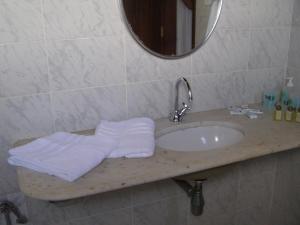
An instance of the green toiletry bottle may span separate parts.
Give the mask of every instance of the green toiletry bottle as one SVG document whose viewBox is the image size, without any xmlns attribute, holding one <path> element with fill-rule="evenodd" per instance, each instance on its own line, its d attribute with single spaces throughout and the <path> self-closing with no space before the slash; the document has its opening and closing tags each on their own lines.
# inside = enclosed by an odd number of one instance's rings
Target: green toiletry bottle
<svg viewBox="0 0 300 225">
<path fill-rule="evenodd" d="M 293 91 L 294 84 L 293 83 L 293 77 L 286 77 L 285 80 L 286 81 L 284 86 L 281 91 L 280 96 L 280 102 L 283 108 L 283 111 L 286 111 L 290 102 L 290 97 Z"/>
</svg>

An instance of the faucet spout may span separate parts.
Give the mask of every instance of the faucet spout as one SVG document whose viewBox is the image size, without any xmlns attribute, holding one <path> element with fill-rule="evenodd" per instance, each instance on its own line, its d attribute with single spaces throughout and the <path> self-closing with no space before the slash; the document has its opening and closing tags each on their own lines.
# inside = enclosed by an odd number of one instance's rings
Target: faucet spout
<svg viewBox="0 0 300 225">
<path fill-rule="evenodd" d="M 176 122 L 180 122 L 182 121 L 184 116 L 187 111 L 191 110 L 191 107 L 193 99 L 192 91 L 189 83 L 186 78 L 182 77 L 178 79 L 176 83 L 176 94 L 175 98 L 174 113 L 173 111 L 170 115 L 170 121 Z M 182 103 L 183 107 L 184 108 L 180 108 L 179 103 L 179 88 L 182 83 L 184 84 L 187 91 L 187 96 L 189 104 L 189 105 L 184 102 Z"/>
</svg>

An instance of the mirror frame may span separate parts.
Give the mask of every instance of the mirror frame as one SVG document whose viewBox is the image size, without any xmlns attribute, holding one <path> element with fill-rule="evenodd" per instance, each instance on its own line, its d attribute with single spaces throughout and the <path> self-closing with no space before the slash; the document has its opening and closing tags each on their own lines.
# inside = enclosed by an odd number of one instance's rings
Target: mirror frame
<svg viewBox="0 0 300 225">
<path fill-rule="evenodd" d="M 219 0 L 217 14 L 216 19 L 211 30 L 203 42 L 193 49 L 186 53 L 179 55 L 173 55 L 175 56 L 169 55 L 164 55 L 156 52 L 145 46 L 138 36 L 136 35 L 131 26 L 127 18 L 124 8 L 123 0 L 119 0 L 119 7 L 121 11 L 122 17 L 123 20 L 128 31 L 136 42 L 145 50 L 151 54 L 160 58 L 165 59 L 178 59 L 186 57 L 192 54 L 205 45 L 206 43 L 212 35 L 219 21 L 221 13 L 223 6 L 223 0 Z"/>
</svg>

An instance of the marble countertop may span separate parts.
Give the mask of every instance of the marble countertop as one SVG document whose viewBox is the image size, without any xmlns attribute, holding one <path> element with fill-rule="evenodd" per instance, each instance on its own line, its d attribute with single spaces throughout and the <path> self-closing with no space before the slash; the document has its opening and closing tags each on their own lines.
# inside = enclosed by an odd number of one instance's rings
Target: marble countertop
<svg viewBox="0 0 300 225">
<path fill-rule="evenodd" d="M 198 152 L 181 152 L 169 151 L 156 147 L 156 151 L 154 157 L 143 159 L 107 159 L 100 165 L 73 183 L 66 182 L 58 178 L 19 167 L 17 170 L 19 186 L 22 192 L 33 198 L 50 201 L 59 201 L 72 199 L 115 190 L 137 185 L 175 177 L 206 170 L 253 158 L 288 150 L 300 147 L 300 123 L 283 122 L 277 122 L 273 121 L 271 115 L 266 115 L 256 120 L 251 120 L 243 116 L 230 116 L 227 110 L 215 110 L 198 113 L 191 113 L 186 116 L 184 122 L 180 125 L 169 122 L 168 119 L 161 119 L 156 121 L 156 130 L 158 135 L 176 126 L 186 126 L 190 123 L 209 124 L 208 120 L 215 123 L 228 123 L 242 130 L 245 135 L 243 141 L 232 146 L 213 150 Z M 78 132 L 77 133 L 85 135 L 92 135 L 94 130 Z M 16 147 L 27 143 L 32 140 L 24 140 L 16 143 Z"/>
</svg>

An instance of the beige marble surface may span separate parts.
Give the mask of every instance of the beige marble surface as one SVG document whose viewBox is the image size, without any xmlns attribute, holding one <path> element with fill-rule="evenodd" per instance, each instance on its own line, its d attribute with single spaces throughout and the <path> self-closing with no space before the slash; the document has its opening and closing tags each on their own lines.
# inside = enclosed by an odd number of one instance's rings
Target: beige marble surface
<svg viewBox="0 0 300 225">
<path fill-rule="evenodd" d="M 243 141 L 233 146 L 208 151 L 196 152 L 179 152 L 169 151 L 157 147 L 154 157 L 143 159 L 107 159 L 103 163 L 75 182 L 73 183 L 66 182 L 58 178 L 44 174 L 35 172 L 24 168 L 18 168 L 18 179 L 20 188 L 22 192 L 31 197 L 43 200 L 54 201 L 66 200 L 96 194 L 141 184 L 179 176 L 222 166 L 241 161 L 257 157 L 300 147 L 300 123 L 278 122 L 273 121 L 271 115 L 266 115 L 256 120 L 251 120 L 243 116 L 230 116 L 227 110 L 216 110 L 207 112 L 195 113 L 191 113 L 187 115 L 184 122 L 180 125 L 169 122 L 166 118 L 157 121 L 157 136 L 175 126 L 189 126 L 188 123 L 199 123 L 199 125 L 206 125 L 212 123 L 225 123 L 238 128 L 244 132 L 245 137 Z M 80 132 L 80 134 L 89 135 L 93 134 L 93 130 Z M 26 143 L 30 140 L 24 140 L 15 144 L 19 146 Z"/>
</svg>

